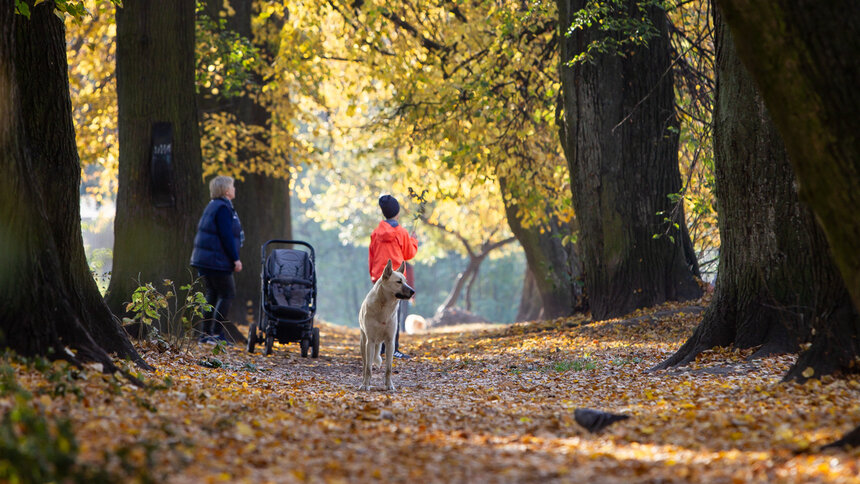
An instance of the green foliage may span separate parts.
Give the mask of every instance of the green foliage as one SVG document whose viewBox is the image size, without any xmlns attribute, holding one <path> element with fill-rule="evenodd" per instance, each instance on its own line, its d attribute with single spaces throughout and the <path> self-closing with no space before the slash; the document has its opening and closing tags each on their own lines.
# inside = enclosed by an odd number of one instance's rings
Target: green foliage
<svg viewBox="0 0 860 484">
<path fill-rule="evenodd" d="M 205 89 L 207 93 L 227 98 L 243 95 L 247 92 L 247 86 L 254 83 L 254 76 L 261 68 L 261 54 L 250 40 L 229 29 L 225 18 L 213 19 L 204 13 L 203 3 L 198 3 L 197 10 L 196 41 L 197 66 L 196 71 L 196 84 L 198 91 Z"/>
<path fill-rule="evenodd" d="M 68 15 L 74 19 L 79 21 L 90 14 L 89 10 L 87 9 L 83 0 L 54 0 L 55 12 L 59 15 Z M 15 0 L 16 13 L 24 16 L 30 19 L 31 8 L 43 3 L 48 0 L 37 0 L 33 1 L 21 0 Z M 120 7 L 122 6 L 121 0 L 110 0 L 111 3 Z"/>
<path fill-rule="evenodd" d="M 631 6 L 629 0 L 589 0 L 584 8 L 573 13 L 573 22 L 564 35 L 570 36 L 574 31 L 593 28 L 602 34 L 588 44 L 585 49 L 570 60 L 567 65 L 584 62 L 594 62 L 598 54 L 618 55 L 625 56 L 625 47 L 647 45 L 648 41 L 659 33 L 646 12 L 651 8 L 663 8 L 662 1 L 658 0 L 650 0 L 638 1 Z"/>
<path fill-rule="evenodd" d="M 227 345 L 225 341 L 219 341 L 213 346 L 212 350 L 212 354 L 215 356 L 225 353 Z"/>
<path fill-rule="evenodd" d="M 223 362 L 216 358 L 212 357 L 208 357 L 204 359 L 197 362 L 200 365 L 209 368 L 220 368 L 224 366 Z"/>
<path fill-rule="evenodd" d="M 126 306 L 126 311 L 133 315 L 127 321 L 141 323 L 141 328 L 146 328 L 151 341 L 168 345 L 178 350 L 185 350 L 194 340 L 194 325 L 205 317 L 206 313 L 212 311 L 212 306 L 208 304 L 203 292 L 193 290 L 199 283 L 199 279 L 178 288 L 183 292 L 181 298 L 177 293 L 174 282 L 170 280 L 163 280 L 163 286 L 167 289 L 162 293 L 151 283 L 142 284 L 133 292 L 131 300 Z"/>
</svg>

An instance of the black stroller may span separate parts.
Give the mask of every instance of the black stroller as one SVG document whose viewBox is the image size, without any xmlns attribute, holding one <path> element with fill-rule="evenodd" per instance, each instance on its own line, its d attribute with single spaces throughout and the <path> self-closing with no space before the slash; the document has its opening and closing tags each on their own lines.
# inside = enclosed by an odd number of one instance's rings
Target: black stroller
<svg viewBox="0 0 860 484">
<path fill-rule="evenodd" d="M 261 248 L 262 255 L 260 316 L 259 321 L 251 324 L 248 337 L 248 351 L 253 352 L 257 343 L 265 340 L 265 355 L 271 355 L 275 339 L 281 343 L 299 342 L 302 357 L 307 357 L 309 348 L 314 359 L 319 356 L 319 329 L 314 327 L 314 318 L 317 298 L 314 248 L 304 241 L 274 239 L 266 242 Z M 290 249 L 275 249 L 267 254 L 267 249 L 270 244 L 287 244 L 295 246 L 303 246 L 308 250 Z"/>
</svg>

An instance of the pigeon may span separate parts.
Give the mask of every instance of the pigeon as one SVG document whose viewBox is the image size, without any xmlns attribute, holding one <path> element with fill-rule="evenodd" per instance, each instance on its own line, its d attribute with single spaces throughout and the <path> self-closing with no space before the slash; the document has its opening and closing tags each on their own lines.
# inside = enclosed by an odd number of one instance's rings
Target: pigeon
<svg viewBox="0 0 860 484">
<path fill-rule="evenodd" d="M 618 421 L 628 419 L 627 415 L 614 414 L 592 409 L 582 408 L 577 408 L 574 412 L 574 418 L 576 422 L 590 432 L 595 433 L 599 432 L 611 424 Z"/>
<path fill-rule="evenodd" d="M 826 445 L 822 447 L 822 449 L 831 448 L 852 446 L 850 447 L 860 447 L 860 425 L 858 427 L 844 435 L 843 437 L 838 440 Z"/>
</svg>

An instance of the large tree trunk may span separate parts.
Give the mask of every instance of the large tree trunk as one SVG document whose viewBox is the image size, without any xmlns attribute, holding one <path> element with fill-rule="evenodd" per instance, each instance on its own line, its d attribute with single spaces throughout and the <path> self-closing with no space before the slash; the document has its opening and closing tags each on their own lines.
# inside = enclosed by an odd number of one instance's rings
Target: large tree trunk
<svg viewBox="0 0 860 484">
<path fill-rule="evenodd" d="M 860 209 L 860 96 L 857 87 L 860 76 L 860 63 L 857 59 L 860 43 L 857 27 L 860 23 L 860 9 L 853 0 L 822 2 L 718 0 L 726 20 L 737 40 L 738 54 L 755 80 L 783 138 L 800 186 L 801 198 L 810 205 L 828 238 L 835 262 L 845 281 L 856 308 L 860 308 Z M 860 331 L 856 326 L 842 338 L 857 338 Z"/>
<path fill-rule="evenodd" d="M 860 234 L 860 153 L 860 96 L 857 91 L 860 68 L 856 55 L 860 48 L 860 37 L 856 33 L 860 15 L 855 3 L 848 0 L 822 3 L 772 2 L 754 2 L 739 0 L 720 0 L 719 4 L 737 42 L 738 55 L 754 79 L 783 138 L 799 184 L 800 196 L 811 207 L 828 240 L 831 254 L 853 302 L 854 312 L 837 303 L 830 317 L 815 321 L 816 331 L 811 348 L 801 355 L 786 378 L 796 377 L 810 367 L 817 376 L 840 370 L 857 371 L 855 362 L 860 350 L 860 319 L 855 315 L 860 306 L 860 252 L 856 249 Z"/>
<path fill-rule="evenodd" d="M 32 8 L 30 20 L 15 14 L 10 1 L 0 9 L 0 120 L 0 176 L 8 185 L 0 198 L 0 275 L 0 344 L 24 355 L 44 355 L 78 362 L 90 360 L 102 363 L 108 372 L 116 369 L 106 351 L 146 366 L 104 304 L 87 266 L 80 230 L 79 199 L 80 167 L 76 147 L 69 95 L 63 21 L 53 14 L 53 1 Z M 63 350 L 67 347 L 77 351 L 75 357 Z"/>
<path fill-rule="evenodd" d="M 242 222 L 245 235 L 245 244 L 242 250 L 243 270 L 235 275 L 236 283 L 236 303 L 232 305 L 230 319 L 235 322 L 244 322 L 259 315 L 261 265 L 259 261 L 261 244 L 271 239 L 292 239 L 289 182 L 289 173 L 282 173 L 278 177 L 254 173 L 245 173 L 242 181 L 236 181 L 237 197 L 234 204 Z M 261 104 L 260 96 L 263 78 L 255 72 L 253 85 L 246 86 L 246 94 L 229 100 L 222 97 L 203 96 L 202 108 L 208 111 L 222 111 L 234 114 L 238 122 L 251 126 L 262 127 L 258 132 L 268 133 L 271 117 L 267 107 Z M 271 62 L 274 58 L 274 53 L 270 52 L 268 39 L 255 39 L 252 27 L 253 0 L 230 1 L 233 14 L 226 17 L 227 28 L 252 41 L 260 51 L 264 60 Z M 237 162 L 241 165 L 255 161 L 258 165 L 269 161 L 274 154 L 270 150 L 269 134 L 250 140 L 237 139 Z M 224 11 L 224 0 L 209 0 L 206 5 L 206 12 L 212 19 L 219 19 Z M 281 21 L 270 16 L 268 22 Z"/>
<path fill-rule="evenodd" d="M 622 54 L 602 55 L 592 63 L 578 63 L 572 68 L 564 64 L 584 49 L 590 41 L 602 35 L 592 28 L 575 31 L 562 42 L 561 71 L 564 115 L 561 136 L 570 169 L 574 207 L 580 227 L 578 242 L 585 274 L 586 291 L 593 317 L 601 319 L 623 315 L 637 308 L 655 305 L 670 300 L 688 300 L 700 296 L 701 290 L 693 276 L 694 268 L 689 265 L 684 243 L 686 227 L 682 210 L 676 210 L 667 195 L 679 192 L 681 184 L 677 158 L 678 138 L 665 11 L 648 6 L 648 15 L 660 34 L 649 40 L 648 47 L 627 47 Z M 561 30 L 568 31 L 574 13 L 586 4 L 586 0 L 558 0 Z M 631 14 L 635 13 L 634 1 L 627 1 Z M 674 212 L 669 223 L 663 217 Z"/>
<path fill-rule="evenodd" d="M 681 349 L 660 367 L 691 362 L 697 354 L 712 347 L 733 345 L 738 348 L 760 347 L 753 356 L 797 351 L 800 344 L 808 340 L 814 323 L 822 321 L 825 328 L 857 320 L 843 282 L 831 259 L 826 240 L 809 209 L 799 200 L 784 144 L 748 73 L 736 55 L 731 34 L 717 16 L 717 85 L 714 129 L 716 184 L 721 242 L 721 257 L 715 296 L 700 325 Z M 815 367 L 816 373 L 847 369 L 852 360 L 832 352 L 837 361 Z M 788 373 L 798 378 L 805 366 Z"/>
<path fill-rule="evenodd" d="M 122 8 L 117 8 L 117 70 L 119 172 L 113 267 L 111 280 L 106 300 L 116 314 L 124 313 L 124 304 L 141 281 L 160 284 L 163 279 L 186 282 L 190 277 L 189 259 L 198 219 L 207 199 L 204 191 L 195 92 L 194 54 L 195 4 L 194 0 L 124 0 Z M 172 124 L 172 182 L 169 187 L 172 202 L 153 197 L 151 162 L 153 123 L 166 122 Z"/>
<path fill-rule="evenodd" d="M 564 243 L 565 238 L 570 239 L 573 231 L 571 225 L 560 223 L 552 217 L 543 227 L 536 226 L 526 227 L 520 220 L 516 203 L 516 196 L 512 194 L 510 198 L 505 197 L 505 209 L 509 226 L 523 248 L 528 266 L 527 270 L 532 274 L 534 286 L 540 295 L 542 310 L 538 309 L 543 318 L 550 319 L 571 315 L 575 312 L 584 310 L 586 305 L 581 285 L 582 273 L 580 261 L 572 243 Z M 500 178 L 499 182 L 502 193 L 507 194 L 512 192 L 506 179 Z"/>
</svg>

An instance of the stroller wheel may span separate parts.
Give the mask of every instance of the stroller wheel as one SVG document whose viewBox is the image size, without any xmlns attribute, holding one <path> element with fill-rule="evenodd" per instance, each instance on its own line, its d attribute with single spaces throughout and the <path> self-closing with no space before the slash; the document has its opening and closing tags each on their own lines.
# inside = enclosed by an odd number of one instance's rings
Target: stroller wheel
<svg viewBox="0 0 860 484">
<path fill-rule="evenodd" d="M 248 334 L 248 340 L 247 349 L 249 353 L 253 353 L 255 349 L 257 342 L 257 323 L 251 323 Z"/>
<path fill-rule="evenodd" d="M 318 328 L 313 328 L 313 332 L 311 352 L 311 358 L 318 358 L 319 354 L 320 337 Z"/>
<path fill-rule="evenodd" d="M 273 350 L 274 339 L 274 335 L 271 333 L 266 333 L 265 348 L 265 355 L 271 355 Z"/>
<path fill-rule="evenodd" d="M 303 357 L 307 357 L 308 355 L 308 350 L 310 346 L 311 341 L 308 339 L 303 339 L 300 341 L 301 355 Z"/>
</svg>

